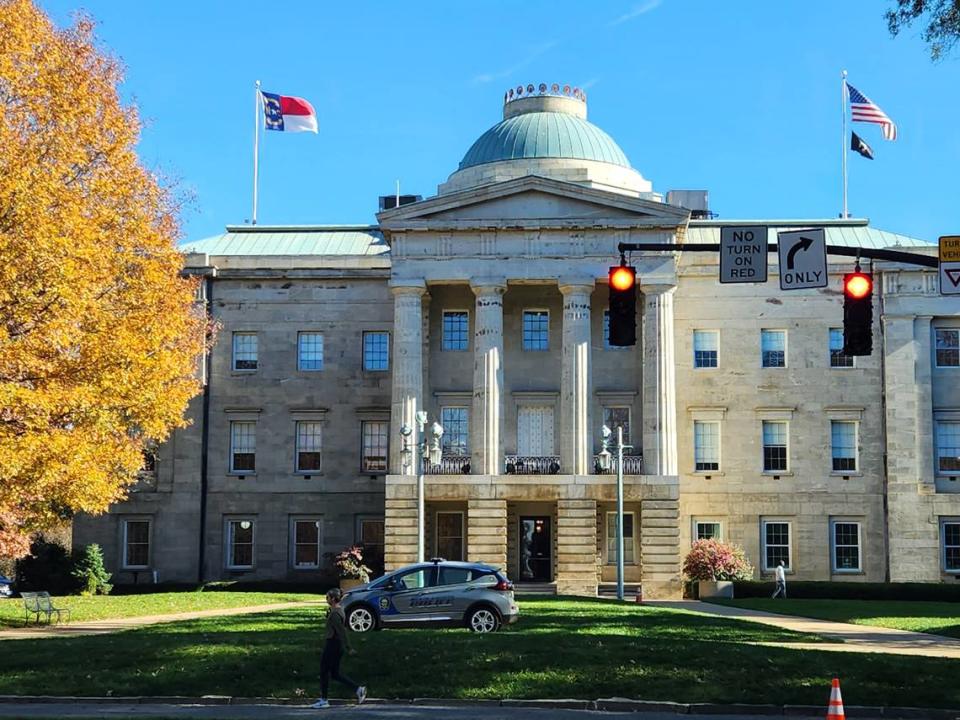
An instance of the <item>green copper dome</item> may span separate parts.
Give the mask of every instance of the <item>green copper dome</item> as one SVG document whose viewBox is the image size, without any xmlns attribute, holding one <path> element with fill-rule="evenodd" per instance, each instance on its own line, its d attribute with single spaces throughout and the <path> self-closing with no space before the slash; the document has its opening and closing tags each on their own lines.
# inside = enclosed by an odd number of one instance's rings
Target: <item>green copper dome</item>
<svg viewBox="0 0 960 720">
<path fill-rule="evenodd" d="M 574 115 L 561 112 L 526 112 L 505 119 L 485 132 L 470 148 L 459 165 L 460 170 L 473 166 L 500 161 L 542 158 L 580 159 L 608 163 L 627 168 L 631 167 L 626 155 L 609 135 L 591 123 Z"/>
</svg>

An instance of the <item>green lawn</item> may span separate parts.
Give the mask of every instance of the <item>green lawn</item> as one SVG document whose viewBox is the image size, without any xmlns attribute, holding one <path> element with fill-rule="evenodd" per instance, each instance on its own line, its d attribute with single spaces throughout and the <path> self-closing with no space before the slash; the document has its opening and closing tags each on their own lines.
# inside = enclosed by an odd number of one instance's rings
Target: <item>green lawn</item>
<svg viewBox="0 0 960 720">
<path fill-rule="evenodd" d="M 323 601 L 323 596 L 319 594 L 215 591 L 217 592 L 174 592 L 150 594 L 83 597 L 79 596 L 56 597 L 52 600 L 55 607 L 69 608 L 71 612 L 71 621 L 96 620 L 176 613 L 213 609 L 260 605 L 306 600 L 311 601 Z M 24 614 L 23 601 L 19 598 L 0 600 L 0 626 L 18 627 L 23 625 Z"/>
<path fill-rule="evenodd" d="M 769 598 L 750 598 L 742 599 L 713 601 L 722 604 L 789 615 L 794 615 L 864 625 L 868 625 L 937 634 L 960 638 L 960 604 L 947 602 L 842 600 L 801 599 L 773 600 Z"/>
<path fill-rule="evenodd" d="M 492 636 L 477 636 L 462 630 L 392 630 L 353 637 L 360 654 L 345 660 L 344 671 L 370 686 L 372 697 L 525 698 L 591 698 L 613 696 L 692 702 L 761 702 L 826 704 L 833 674 L 843 679 L 844 700 L 849 703 L 960 707 L 959 661 L 941 659 L 785 649 L 750 644 L 767 641 L 810 641 L 818 638 L 783 631 L 778 628 L 671 610 L 604 601 L 522 598 L 520 623 Z M 290 697 L 316 695 L 323 608 L 312 607 L 260 615 L 212 618 L 144 628 L 112 635 L 28 641 L 7 641 L 0 656 L 0 694 L 125 695 L 192 695 L 213 694 Z"/>
</svg>

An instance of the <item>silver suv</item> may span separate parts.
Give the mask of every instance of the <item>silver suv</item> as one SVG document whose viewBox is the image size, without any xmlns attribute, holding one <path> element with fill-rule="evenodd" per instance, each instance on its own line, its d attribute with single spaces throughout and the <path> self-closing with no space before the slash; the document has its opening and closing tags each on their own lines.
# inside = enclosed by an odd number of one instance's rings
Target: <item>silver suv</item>
<svg viewBox="0 0 960 720">
<path fill-rule="evenodd" d="M 497 631 L 503 623 L 512 624 L 519 619 L 519 609 L 514 599 L 513 585 L 498 569 L 482 564 L 462 562 L 449 562 L 435 558 L 429 562 L 407 566 L 351 590 L 343 596 L 342 604 L 350 630 L 361 633 L 388 627 L 418 627 L 422 626 L 467 627 L 474 632 L 487 633 Z"/>
</svg>

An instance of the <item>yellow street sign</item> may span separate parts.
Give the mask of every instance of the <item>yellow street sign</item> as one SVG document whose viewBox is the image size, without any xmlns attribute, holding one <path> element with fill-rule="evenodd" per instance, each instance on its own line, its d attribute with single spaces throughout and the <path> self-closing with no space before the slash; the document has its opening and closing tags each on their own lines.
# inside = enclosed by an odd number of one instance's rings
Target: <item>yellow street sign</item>
<svg viewBox="0 0 960 720">
<path fill-rule="evenodd" d="M 941 236 L 939 239 L 939 259 L 941 263 L 946 262 L 960 262 L 960 236 Z"/>
</svg>

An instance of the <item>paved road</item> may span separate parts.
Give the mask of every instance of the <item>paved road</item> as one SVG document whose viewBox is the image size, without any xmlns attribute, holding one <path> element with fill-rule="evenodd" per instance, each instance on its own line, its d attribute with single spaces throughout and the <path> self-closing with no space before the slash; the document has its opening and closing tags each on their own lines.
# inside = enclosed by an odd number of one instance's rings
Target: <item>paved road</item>
<svg viewBox="0 0 960 720">
<path fill-rule="evenodd" d="M 673 713 L 621 713 L 560 709 L 484 706 L 444 706 L 374 705 L 333 707 L 323 710 L 313 710 L 305 706 L 261 705 L 237 706 L 212 706 L 156 704 L 34 704 L 0 703 L 0 718 L 185 718 L 203 720 L 302 720 L 322 717 L 339 719 L 354 718 L 361 720 L 448 720 L 453 717 L 462 720 L 610 720 L 632 717 L 641 720 L 678 720 L 679 716 Z M 710 715 L 710 720 L 757 720 L 758 715 Z M 859 720 L 880 720 L 867 718 L 858 715 Z"/>
</svg>

